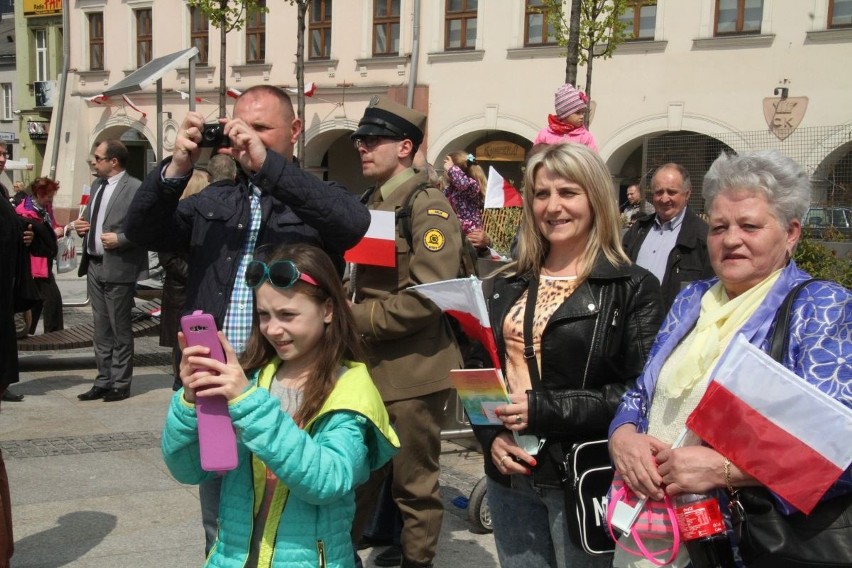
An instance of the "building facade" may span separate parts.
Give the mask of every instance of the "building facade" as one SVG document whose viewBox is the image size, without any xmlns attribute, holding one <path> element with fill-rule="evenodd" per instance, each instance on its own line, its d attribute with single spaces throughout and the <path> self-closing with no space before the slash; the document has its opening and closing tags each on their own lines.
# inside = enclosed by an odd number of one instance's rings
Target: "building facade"
<svg viewBox="0 0 852 568">
<path fill-rule="evenodd" d="M 615 191 L 634 178 L 647 179 L 655 166 L 670 160 L 685 163 L 697 183 L 718 152 L 780 148 L 812 172 L 818 188 L 815 199 L 824 203 L 848 202 L 852 186 L 852 74 L 842 71 L 852 56 L 852 0 L 636 0 L 624 18 L 633 39 L 622 44 L 611 59 L 594 59 L 592 85 L 593 115 L 589 127 L 613 176 Z M 537 0 L 312 0 L 305 46 L 305 83 L 317 85 L 305 108 L 306 166 L 320 176 L 342 182 L 355 193 L 367 187 L 349 137 L 372 96 L 386 93 L 429 114 L 424 150 L 429 161 L 439 165 L 448 151 L 467 150 L 511 180 L 519 181 L 524 154 L 553 111 L 553 93 L 565 80 L 565 52 L 555 42 Z M 218 111 L 219 73 L 225 73 L 228 86 L 240 90 L 256 84 L 277 85 L 295 92 L 297 11 L 287 2 L 269 2 L 267 14 L 250 14 L 243 29 L 226 35 L 227 65 L 220 68 L 219 31 L 180 0 L 78 0 L 69 6 L 70 61 L 62 125 L 51 123 L 49 136 L 61 136 L 55 171 L 62 188 L 55 205 L 71 216 L 91 175 L 87 163 L 93 148 L 104 138 L 123 138 L 134 156 L 131 172 L 141 177 L 153 164 L 160 139 L 167 155 L 188 105 L 189 70 L 181 67 L 163 76 L 163 130 L 158 132 L 154 87 L 105 100 L 98 96 L 151 59 L 195 46 L 201 51 L 196 74 L 197 110 L 215 121 Z M 47 143 L 41 171 L 55 160 Z M 581 88 L 585 82 L 585 68 L 578 73 Z"/>
</svg>

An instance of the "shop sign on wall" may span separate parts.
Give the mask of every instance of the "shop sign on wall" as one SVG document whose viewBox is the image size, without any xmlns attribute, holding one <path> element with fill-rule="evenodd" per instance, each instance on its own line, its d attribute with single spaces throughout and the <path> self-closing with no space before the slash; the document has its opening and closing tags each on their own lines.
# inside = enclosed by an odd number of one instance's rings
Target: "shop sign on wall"
<svg viewBox="0 0 852 568">
<path fill-rule="evenodd" d="M 38 16 L 62 14 L 63 0 L 23 0 L 23 10 L 24 16 Z"/>
</svg>

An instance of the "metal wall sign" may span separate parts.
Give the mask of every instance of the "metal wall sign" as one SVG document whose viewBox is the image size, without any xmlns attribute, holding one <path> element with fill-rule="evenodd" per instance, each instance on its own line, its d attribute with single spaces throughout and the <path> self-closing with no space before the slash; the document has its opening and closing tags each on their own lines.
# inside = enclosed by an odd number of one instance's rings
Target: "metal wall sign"
<svg viewBox="0 0 852 568">
<path fill-rule="evenodd" d="M 792 134 L 801 123 L 807 109 L 808 103 L 808 97 L 782 97 L 776 98 L 768 97 L 763 100 L 763 110 L 766 121 L 770 131 L 780 140 L 784 140 Z"/>
<path fill-rule="evenodd" d="M 24 16 L 41 16 L 58 14 L 62 14 L 63 0 L 23 0 L 23 12 Z"/>
</svg>

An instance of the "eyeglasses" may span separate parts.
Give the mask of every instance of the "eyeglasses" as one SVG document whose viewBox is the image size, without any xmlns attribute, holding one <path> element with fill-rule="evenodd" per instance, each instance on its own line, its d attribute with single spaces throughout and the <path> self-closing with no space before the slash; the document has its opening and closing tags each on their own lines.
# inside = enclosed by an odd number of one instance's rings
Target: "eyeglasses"
<svg viewBox="0 0 852 568">
<path fill-rule="evenodd" d="M 297 281 L 301 280 L 313 286 L 319 286 L 318 282 L 312 277 L 301 272 L 291 260 L 280 260 L 272 262 L 268 265 L 262 261 L 254 260 L 248 264 L 245 274 L 245 282 L 248 287 L 253 289 L 258 287 L 267 279 L 275 288 L 284 289 L 292 287 Z"/>
<path fill-rule="evenodd" d="M 376 147 L 384 141 L 399 141 L 402 139 L 382 136 L 365 136 L 353 139 L 353 144 L 356 150 L 360 150 L 362 147 L 368 151 L 372 151 Z"/>
<path fill-rule="evenodd" d="M 99 162 L 112 159 L 113 158 L 106 157 L 102 157 L 95 155 L 93 157 L 95 161 L 99 163 Z"/>
</svg>

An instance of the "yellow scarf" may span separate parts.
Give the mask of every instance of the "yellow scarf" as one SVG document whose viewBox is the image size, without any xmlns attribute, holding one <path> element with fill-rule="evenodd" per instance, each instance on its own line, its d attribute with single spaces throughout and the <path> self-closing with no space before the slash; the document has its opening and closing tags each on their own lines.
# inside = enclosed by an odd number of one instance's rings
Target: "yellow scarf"
<svg viewBox="0 0 852 568">
<path fill-rule="evenodd" d="M 699 317 L 694 328 L 684 340 L 688 345 L 684 345 L 685 349 L 678 350 L 684 355 L 669 361 L 664 367 L 669 367 L 667 377 L 660 377 L 660 386 L 664 388 L 669 397 L 678 398 L 686 391 L 691 389 L 712 369 L 735 334 L 753 314 L 763 301 L 781 273 L 780 268 L 760 283 L 733 299 L 729 299 L 720 281 L 715 284 L 702 296 Z"/>
</svg>

